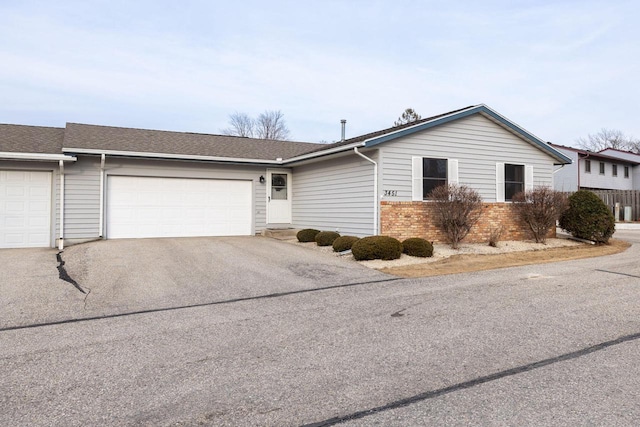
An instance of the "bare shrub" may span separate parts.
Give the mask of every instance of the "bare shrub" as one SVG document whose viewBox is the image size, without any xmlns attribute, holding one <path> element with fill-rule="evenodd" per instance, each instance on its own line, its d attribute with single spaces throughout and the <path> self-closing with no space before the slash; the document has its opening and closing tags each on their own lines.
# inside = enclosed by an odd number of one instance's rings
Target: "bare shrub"
<svg viewBox="0 0 640 427">
<path fill-rule="evenodd" d="M 527 225 L 537 244 L 538 243 L 545 243 L 547 234 L 556 224 L 556 222 L 568 207 L 567 196 L 548 187 L 537 187 L 532 190 L 518 193 L 513 198 L 514 206 L 522 219 Z"/>
<path fill-rule="evenodd" d="M 450 184 L 435 187 L 427 197 L 434 201 L 435 225 L 445 233 L 454 249 L 458 249 L 460 241 L 464 239 L 480 217 L 482 210 L 482 199 L 478 192 L 464 185 Z"/>
<path fill-rule="evenodd" d="M 500 224 L 500 226 L 490 229 L 490 233 L 488 245 L 492 247 L 497 247 L 499 241 L 503 233 L 503 228 Z"/>
</svg>

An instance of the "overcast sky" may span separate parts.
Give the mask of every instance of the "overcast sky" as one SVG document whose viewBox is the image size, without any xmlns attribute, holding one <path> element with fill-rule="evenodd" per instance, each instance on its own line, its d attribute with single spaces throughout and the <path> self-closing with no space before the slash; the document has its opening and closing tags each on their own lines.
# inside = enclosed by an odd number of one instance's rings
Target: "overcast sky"
<svg viewBox="0 0 640 427">
<path fill-rule="evenodd" d="M 204 1 L 26 1 L 0 0 L 0 122 L 63 127 L 66 122 L 210 133 L 218 133 L 227 126 L 228 116 L 235 111 L 256 115 L 265 110 L 282 110 L 294 140 L 332 142 L 340 138 L 340 119 L 347 119 L 347 138 L 391 126 L 405 108 L 411 107 L 424 117 L 483 102 L 542 139 L 571 146 L 577 138 L 604 128 L 618 129 L 631 136 L 640 137 L 640 1 L 626 1 L 354 1 Z"/>
</svg>

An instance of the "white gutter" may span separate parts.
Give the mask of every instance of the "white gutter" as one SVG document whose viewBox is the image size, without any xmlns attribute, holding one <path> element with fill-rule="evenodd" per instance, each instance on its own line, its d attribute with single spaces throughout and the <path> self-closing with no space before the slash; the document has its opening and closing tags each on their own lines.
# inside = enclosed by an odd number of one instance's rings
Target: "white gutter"
<svg viewBox="0 0 640 427">
<path fill-rule="evenodd" d="M 217 161 L 243 163 L 254 163 L 275 164 L 279 165 L 283 163 L 282 161 L 262 159 L 254 159 L 238 158 L 196 155 L 188 155 L 161 153 L 120 151 L 96 149 L 70 148 L 63 147 L 62 151 L 83 154 L 108 155 L 117 156 L 140 157 L 185 160 Z"/>
<path fill-rule="evenodd" d="M 307 154 L 302 155 L 288 159 L 283 164 L 287 164 L 308 159 L 317 157 L 336 153 L 350 150 L 353 148 L 361 147 L 366 144 L 363 142 L 358 142 L 356 143 L 350 144 L 329 149 L 321 151 L 318 151 Z"/>
<path fill-rule="evenodd" d="M 99 204 L 99 226 L 98 235 L 101 239 L 103 237 L 103 233 L 104 225 L 103 227 L 104 215 L 104 176 L 105 156 L 104 152 L 101 156 L 100 171 Z"/>
<path fill-rule="evenodd" d="M 0 152 L 0 158 L 5 159 L 28 160 L 51 161 L 77 161 L 76 157 L 62 154 L 31 153 L 7 152 Z"/>
<path fill-rule="evenodd" d="M 361 157 L 370 162 L 374 164 L 374 220 L 373 235 L 378 235 L 378 225 L 379 227 L 378 220 L 378 163 L 358 151 L 358 147 L 353 147 L 355 154 Z"/>
<path fill-rule="evenodd" d="M 60 207 L 59 218 L 59 231 L 58 248 L 61 252 L 64 248 L 64 187 L 65 182 L 64 169 L 64 161 L 59 159 L 60 177 L 60 186 L 59 195 L 60 199 L 59 203 Z"/>
<path fill-rule="evenodd" d="M 562 164 L 558 166 L 560 166 L 558 169 L 554 170 L 552 174 L 554 174 L 559 171 L 566 166 L 566 164 Z"/>
</svg>

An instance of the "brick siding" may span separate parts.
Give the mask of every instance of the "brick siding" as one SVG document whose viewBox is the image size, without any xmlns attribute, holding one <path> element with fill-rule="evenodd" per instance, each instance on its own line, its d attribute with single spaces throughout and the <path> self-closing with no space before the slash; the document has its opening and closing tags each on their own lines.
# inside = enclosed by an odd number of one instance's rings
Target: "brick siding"
<svg viewBox="0 0 640 427">
<path fill-rule="evenodd" d="M 381 226 L 381 234 L 393 237 L 402 240 L 412 237 L 420 237 L 434 242 L 445 243 L 448 239 L 434 224 L 432 218 L 433 204 L 428 202 L 398 202 L 382 201 L 381 206 L 380 218 Z M 482 215 L 479 220 L 462 242 L 471 243 L 488 243 L 492 230 L 502 226 L 503 231 L 499 240 L 527 240 L 532 238 L 525 223 L 521 221 L 511 203 L 484 203 Z M 549 233 L 548 237 L 555 237 L 555 227 Z"/>
</svg>

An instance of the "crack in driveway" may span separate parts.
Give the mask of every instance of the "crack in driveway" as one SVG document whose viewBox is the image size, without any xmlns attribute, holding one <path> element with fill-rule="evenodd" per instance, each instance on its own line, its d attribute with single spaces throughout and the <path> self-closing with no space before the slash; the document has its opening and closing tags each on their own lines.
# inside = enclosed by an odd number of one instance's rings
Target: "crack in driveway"
<svg viewBox="0 0 640 427">
<path fill-rule="evenodd" d="M 244 297 L 208 302 L 166 307 L 147 309 L 121 313 L 97 315 L 89 317 L 60 320 L 22 325 L 4 327 L 0 327 L 0 332 L 66 324 L 107 319 L 162 312 L 228 304 L 266 299 L 277 298 L 301 294 L 325 291 L 366 285 L 371 284 L 385 283 L 398 281 L 403 279 L 392 277 L 387 279 L 374 280 L 321 287 L 294 290 L 268 294 Z M 84 293 L 88 295 L 84 290 L 80 289 Z"/>
<path fill-rule="evenodd" d="M 640 276 L 626 273 L 613 271 L 600 269 L 595 269 L 595 271 L 608 273 L 613 274 L 621 275 L 629 277 L 638 278 L 640 278 Z"/>
<path fill-rule="evenodd" d="M 59 264 L 58 263 L 57 269 L 59 273 L 59 277 L 60 279 L 69 283 L 73 285 L 77 289 L 84 294 L 88 294 L 74 279 L 70 277 L 64 266 L 66 262 L 62 258 L 61 253 L 62 255 L 63 251 L 59 251 L 56 255 L 57 260 Z M 85 301 L 86 303 L 86 296 Z"/>
</svg>

